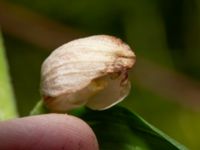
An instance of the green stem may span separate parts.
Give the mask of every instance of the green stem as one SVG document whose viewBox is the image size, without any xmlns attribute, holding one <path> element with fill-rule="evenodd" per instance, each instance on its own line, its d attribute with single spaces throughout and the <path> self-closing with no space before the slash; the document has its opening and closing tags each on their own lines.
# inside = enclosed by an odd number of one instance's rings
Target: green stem
<svg viewBox="0 0 200 150">
<path fill-rule="evenodd" d="M 18 115 L 16 107 L 15 100 L 11 84 L 10 79 L 8 67 L 6 59 L 6 56 L 4 50 L 2 38 L 1 33 L 0 35 L 0 120 L 5 120 L 13 118 L 16 118 Z"/>
<path fill-rule="evenodd" d="M 36 115 L 48 113 L 49 111 L 46 107 L 43 102 L 43 100 L 38 101 L 37 103 L 30 113 L 30 115 Z"/>
</svg>

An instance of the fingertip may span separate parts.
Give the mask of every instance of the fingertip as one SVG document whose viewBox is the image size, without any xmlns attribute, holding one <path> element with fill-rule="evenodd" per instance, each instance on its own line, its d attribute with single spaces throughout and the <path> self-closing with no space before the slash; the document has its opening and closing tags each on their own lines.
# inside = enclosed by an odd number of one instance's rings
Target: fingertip
<svg viewBox="0 0 200 150">
<path fill-rule="evenodd" d="M 98 150 L 98 144 L 95 135 L 92 130 L 85 122 L 78 118 L 69 115 L 61 114 L 49 114 L 47 115 L 42 115 L 22 118 L 4 122 L 0 124 L 0 149 L 4 147 L 4 149 L 33 149 L 31 150 L 38 149 L 36 150 L 43 149 L 50 149 L 55 150 L 59 149 L 66 150 Z"/>
</svg>

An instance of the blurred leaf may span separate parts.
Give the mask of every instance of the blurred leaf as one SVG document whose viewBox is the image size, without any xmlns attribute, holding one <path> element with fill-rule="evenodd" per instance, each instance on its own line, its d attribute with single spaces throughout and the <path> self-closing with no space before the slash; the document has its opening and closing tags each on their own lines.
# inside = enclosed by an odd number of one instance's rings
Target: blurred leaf
<svg viewBox="0 0 200 150">
<path fill-rule="evenodd" d="M 12 81 L 15 92 L 19 114 L 21 116 L 25 116 L 29 114 L 30 109 L 34 106 L 38 99 L 40 99 L 39 85 L 40 81 L 40 69 L 42 61 L 47 57 L 48 52 L 47 52 L 36 47 L 32 45 L 16 39 L 4 34 L 5 44 L 10 67 L 11 68 L 10 72 L 12 77 Z M 27 67 L 27 66 L 31 66 L 32 67 Z"/>
<path fill-rule="evenodd" d="M 73 112 L 72 114 L 77 116 L 81 118 L 85 121 L 91 126 L 95 133 L 97 137 L 101 150 L 109 150 L 113 149 L 118 150 L 134 150 L 132 149 L 141 150 L 153 150 L 157 149 L 168 150 L 186 150 L 186 148 L 169 137 L 159 130 L 148 123 L 143 119 L 139 116 L 120 106 L 116 106 L 112 108 L 104 111 L 95 111 L 85 108 L 81 110 Z"/>
<path fill-rule="evenodd" d="M 0 32 L 0 120 L 10 119 L 11 118 L 15 118 L 17 115 L 13 93 L 11 86 L 8 70 L 8 67 L 4 50 L 2 38 Z"/>
</svg>

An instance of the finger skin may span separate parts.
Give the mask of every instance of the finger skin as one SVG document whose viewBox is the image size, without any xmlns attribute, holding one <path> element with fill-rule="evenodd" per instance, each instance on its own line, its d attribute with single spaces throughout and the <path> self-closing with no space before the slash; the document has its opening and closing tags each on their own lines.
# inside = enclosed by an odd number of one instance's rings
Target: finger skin
<svg viewBox="0 0 200 150">
<path fill-rule="evenodd" d="M 10 121 L 0 122 L 0 149 L 5 150 L 47 150 L 98 150 L 98 146 L 96 138 L 92 130 L 86 123 L 79 119 L 75 117 L 63 114 L 50 114 L 46 115 L 41 115 L 11 120 Z"/>
</svg>

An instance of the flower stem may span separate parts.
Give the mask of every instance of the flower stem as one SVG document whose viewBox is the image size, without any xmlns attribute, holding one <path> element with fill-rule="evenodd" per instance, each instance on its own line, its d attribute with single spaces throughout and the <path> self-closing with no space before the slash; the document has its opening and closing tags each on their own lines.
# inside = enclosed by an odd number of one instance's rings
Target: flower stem
<svg viewBox="0 0 200 150">
<path fill-rule="evenodd" d="M 37 103 L 32 110 L 31 109 L 30 115 L 36 115 L 48 113 L 49 111 L 44 104 L 43 100 L 38 101 Z"/>
</svg>

